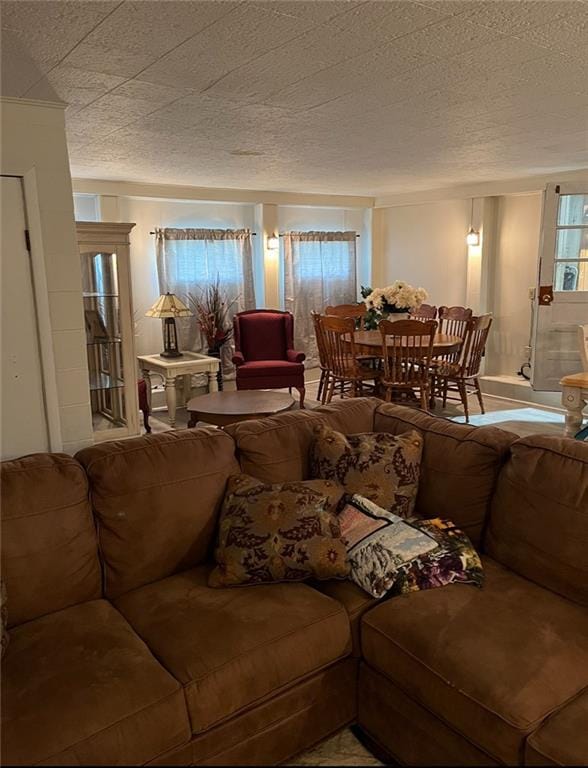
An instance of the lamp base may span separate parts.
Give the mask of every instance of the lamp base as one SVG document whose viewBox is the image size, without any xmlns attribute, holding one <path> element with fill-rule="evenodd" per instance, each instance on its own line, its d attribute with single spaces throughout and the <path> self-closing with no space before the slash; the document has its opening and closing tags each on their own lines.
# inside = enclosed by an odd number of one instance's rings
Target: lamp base
<svg viewBox="0 0 588 768">
<path fill-rule="evenodd" d="M 175 350 L 165 351 L 165 350 L 161 352 L 159 356 L 163 358 L 180 358 L 184 356 L 183 353 L 179 352 Z"/>
</svg>

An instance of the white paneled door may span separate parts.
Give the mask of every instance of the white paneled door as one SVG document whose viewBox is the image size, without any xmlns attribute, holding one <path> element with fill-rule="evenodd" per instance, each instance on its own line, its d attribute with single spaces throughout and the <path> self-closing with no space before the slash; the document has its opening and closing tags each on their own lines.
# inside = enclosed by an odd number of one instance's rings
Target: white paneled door
<svg viewBox="0 0 588 768">
<path fill-rule="evenodd" d="M 562 376 L 579 372 L 582 368 L 577 327 L 588 323 L 588 178 L 584 184 L 548 184 L 544 195 L 543 216 L 538 288 L 535 303 L 534 341 L 532 363 L 532 386 L 536 391 L 557 391 L 561 389 L 559 382 Z"/>
<path fill-rule="evenodd" d="M 42 375 L 37 318 L 34 296 L 31 262 L 25 234 L 26 224 L 22 182 L 21 178 L 1 176 L 0 301 L 1 340 L 0 355 L 0 451 L 2 460 L 30 453 L 49 450 L 49 444 Z"/>
</svg>

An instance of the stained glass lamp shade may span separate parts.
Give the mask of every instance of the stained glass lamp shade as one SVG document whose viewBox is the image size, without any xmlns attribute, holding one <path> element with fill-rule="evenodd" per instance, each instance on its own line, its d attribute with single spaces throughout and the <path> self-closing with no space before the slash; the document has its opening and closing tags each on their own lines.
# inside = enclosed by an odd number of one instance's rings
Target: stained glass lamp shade
<svg viewBox="0 0 588 768">
<path fill-rule="evenodd" d="M 177 331 L 175 321 L 176 317 L 187 317 L 193 315 L 192 311 L 174 294 L 170 293 L 166 293 L 161 295 L 151 308 L 145 313 L 147 317 L 159 318 L 164 320 L 163 334 L 164 340 L 164 349 L 159 355 L 166 358 L 175 358 L 183 356 L 178 347 Z"/>
</svg>

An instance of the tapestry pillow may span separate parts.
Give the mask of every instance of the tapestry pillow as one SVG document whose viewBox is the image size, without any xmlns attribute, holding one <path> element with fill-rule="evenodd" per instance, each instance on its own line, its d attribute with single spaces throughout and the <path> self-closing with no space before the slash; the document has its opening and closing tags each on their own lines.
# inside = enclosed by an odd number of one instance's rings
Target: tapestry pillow
<svg viewBox="0 0 588 768">
<path fill-rule="evenodd" d="M 437 518 L 425 520 L 413 520 L 411 524 L 420 531 L 426 534 L 436 541 L 437 548 L 421 556 L 412 562 L 400 567 L 391 594 L 405 594 L 415 591 L 423 590 L 455 583 L 467 583 L 481 587 L 485 579 L 481 560 L 466 534 L 457 528 L 451 521 Z"/>
<path fill-rule="evenodd" d="M 7 629 L 7 601 L 5 585 L 3 581 L 0 581 L 0 609 L 1 631 L 2 631 L 1 638 L 1 644 L 0 657 L 3 657 L 9 642 L 9 637 Z"/>
<path fill-rule="evenodd" d="M 282 484 L 265 484 L 254 478 L 242 474 L 229 477 L 221 514 L 216 559 L 217 565 L 209 577 L 210 587 L 222 587 L 284 581 L 298 581 L 313 577 L 321 580 L 346 577 L 350 572 L 345 545 L 340 536 L 340 529 L 336 512 L 344 492 L 342 487 L 333 481 L 295 481 Z"/>
<path fill-rule="evenodd" d="M 315 431 L 315 439 L 311 451 L 311 476 L 339 482 L 349 495 L 359 494 L 381 507 L 403 518 L 410 518 L 413 514 L 418 485 L 423 439 L 415 430 L 401 435 L 394 435 L 387 433 L 363 433 L 346 436 L 325 425 L 319 425 Z"/>
<path fill-rule="evenodd" d="M 350 566 L 350 579 L 374 597 L 379 598 L 386 594 L 394 584 L 400 567 L 420 556 L 437 548 L 437 542 L 399 517 L 379 507 L 369 500 L 359 495 L 353 495 L 347 502 L 339 515 L 342 536 L 348 551 Z"/>
</svg>

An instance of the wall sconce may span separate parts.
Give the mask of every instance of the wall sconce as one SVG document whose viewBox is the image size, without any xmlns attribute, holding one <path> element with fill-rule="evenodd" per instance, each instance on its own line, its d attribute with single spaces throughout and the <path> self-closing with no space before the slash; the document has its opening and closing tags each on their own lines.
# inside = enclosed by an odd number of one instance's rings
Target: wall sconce
<svg viewBox="0 0 588 768">
<path fill-rule="evenodd" d="M 470 227 L 467 233 L 466 238 L 466 242 L 468 246 L 478 246 L 480 243 L 480 235 L 478 231 L 474 229 L 473 224 L 473 212 L 474 200 L 472 197 L 471 202 Z"/>
<path fill-rule="evenodd" d="M 480 243 L 480 236 L 478 232 L 471 226 L 466 236 L 466 242 L 468 246 L 478 246 Z"/>
<path fill-rule="evenodd" d="M 267 241 L 267 246 L 268 250 L 278 250 L 279 248 L 279 238 L 275 233 L 270 236 L 268 236 Z"/>
</svg>

